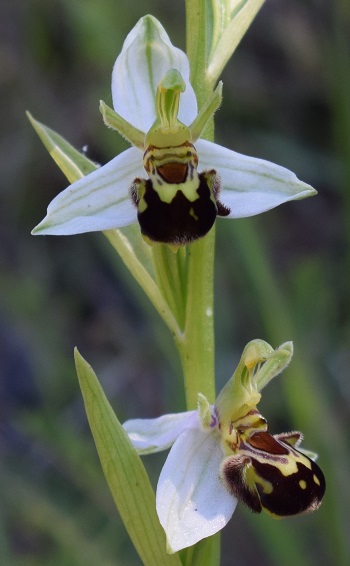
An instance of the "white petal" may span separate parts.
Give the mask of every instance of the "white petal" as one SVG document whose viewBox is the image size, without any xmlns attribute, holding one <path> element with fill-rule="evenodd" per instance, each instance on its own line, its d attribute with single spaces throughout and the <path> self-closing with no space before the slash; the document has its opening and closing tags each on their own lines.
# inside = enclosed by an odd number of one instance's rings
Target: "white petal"
<svg viewBox="0 0 350 566">
<path fill-rule="evenodd" d="M 223 456 L 219 437 L 217 432 L 208 432 L 198 428 L 194 428 L 185 432 L 177 439 L 172 448 L 162 470 L 157 487 L 156 502 L 158 516 L 167 536 L 169 552 L 175 552 L 181 549 L 192 545 L 204 538 L 214 534 L 225 526 L 231 517 L 236 505 L 237 501 L 226 489 L 219 478 L 219 469 Z"/>
<path fill-rule="evenodd" d="M 55 197 L 48 207 L 46 216 L 39 225 L 34 228 L 32 234 L 49 235 L 65 235 L 112 229 L 128 225 L 137 221 L 136 210 L 132 204 L 129 195 L 129 189 L 135 177 L 144 177 L 145 173 L 142 164 L 142 154 L 137 148 L 130 148 L 122 153 L 100 168 L 74 183 Z"/>
<path fill-rule="evenodd" d="M 219 145 L 203 140 L 198 140 L 195 145 L 199 155 L 199 170 L 214 168 L 221 176 L 221 185 L 220 200 L 232 210 L 228 218 L 238 218 L 252 216 L 264 212 L 290 200 L 297 200 L 316 194 L 315 190 L 309 185 L 299 180 L 294 173 L 287 169 L 271 162 L 237 153 Z"/>
<path fill-rule="evenodd" d="M 197 411 L 187 411 L 182 413 L 164 415 L 158 418 L 152 419 L 133 419 L 126 421 L 123 425 L 133 445 L 140 454 L 154 453 L 169 448 L 184 430 L 199 426 L 198 420 Z"/>
<path fill-rule="evenodd" d="M 194 92 L 189 82 L 189 62 L 184 52 L 173 46 L 166 32 L 159 22 L 153 17 L 148 15 L 142 18 L 128 35 L 124 43 L 123 48 L 115 63 L 112 76 L 112 90 L 113 104 L 116 111 L 132 125 L 145 132 L 149 130 L 155 119 L 155 95 L 158 84 L 169 69 L 176 68 L 181 74 L 186 83 L 186 91 L 180 96 L 180 104 L 179 119 L 188 125 L 193 121 L 197 114 L 197 104 Z"/>
</svg>

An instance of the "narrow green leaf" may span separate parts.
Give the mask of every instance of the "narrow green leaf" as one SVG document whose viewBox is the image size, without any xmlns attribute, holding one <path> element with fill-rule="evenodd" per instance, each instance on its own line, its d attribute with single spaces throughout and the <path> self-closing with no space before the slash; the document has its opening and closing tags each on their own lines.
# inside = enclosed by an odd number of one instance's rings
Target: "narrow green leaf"
<svg viewBox="0 0 350 566">
<path fill-rule="evenodd" d="M 27 111 L 27 116 L 38 135 L 51 156 L 70 182 L 72 183 L 78 179 L 85 176 L 98 167 L 98 165 L 91 161 L 83 154 L 70 145 L 64 138 L 48 127 L 34 119 L 32 115 Z"/>
<path fill-rule="evenodd" d="M 105 477 L 115 502 L 131 539 L 143 563 L 150 566 L 168 566 L 182 565 L 179 556 L 166 554 L 166 545 L 165 534 L 160 524 L 156 513 L 155 496 L 143 464 L 105 396 L 96 376 L 92 369 L 75 349 L 75 361 L 80 385 L 84 400 L 87 415 Z"/>
<path fill-rule="evenodd" d="M 208 82 L 213 86 L 216 82 L 222 71 L 248 29 L 259 10 L 265 0 L 226 0 L 212 0 L 212 6 L 214 22 L 211 50 L 208 61 L 207 76 Z"/>
</svg>

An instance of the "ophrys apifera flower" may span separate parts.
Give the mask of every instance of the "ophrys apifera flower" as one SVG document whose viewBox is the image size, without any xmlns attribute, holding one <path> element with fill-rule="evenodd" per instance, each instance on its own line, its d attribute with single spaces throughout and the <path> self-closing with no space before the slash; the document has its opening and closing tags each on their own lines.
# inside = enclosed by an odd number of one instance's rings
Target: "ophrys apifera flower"
<svg viewBox="0 0 350 566">
<path fill-rule="evenodd" d="M 198 395 L 198 410 L 166 415 L 155 419 L 139 419 L 127 421 L 124 426 L 133 444 L 140 454 L 149 454 L 172 447 L 160 475 L 157 488 L 157 510 L 160 521 L 166 533 L 169 551 L 175 552 L 215 533 L 225 526 L 231 517 L 239 500 L 244 503 L 254 512 L 259 513 L 263 510 L 277 518 L 311 512 L 319 507 L 325 491 L 325 480 L 322 472 L 313 459 L 315 454 L 300 449 L 302 434 L 296 431 L 274 435 L 269 432 L 267 422 L 257 409 L 261 396 L 260 390 L 287 366 L 292 356 L 292 343 L 287 342 L 275 350 L 263 340 L 253 340 L 245 348 L 235 373 L 219 394 L 214 406 L 210 406 L 204 395 Z"/>
<path fill-rule="evenodd" d="M 148 242 L 165 242 L 176 246 L 188 243 L 205 235 L 212 227 L 217 216 L 240 218 L 259 214 L 290 200 L 301 199 L 314 194 L 316 190 L 301 181 L 289 170 L 264 160 L 246 156 L 200 138 L 207 123 L 221 103 L 222 83 L 198 113 L 196 98 L 189 80 L 189 63 L 185 54 L 171 44 L 169 37 L 158 21 L 150 15 L 140 20 L 127 37 L 113 69 L 112 82 L 112 97 L 115 111 L 101 102 L 101 108 L 106 124 L 114 128 L 131 143 L 132 147 L 123 152 L 106 164 L 70 185 L 49 204 L 46 216 L 32 233 L 44 235 L 65 235 L 119 228 L 138 221 L 143 235 Z"/>
</svg>

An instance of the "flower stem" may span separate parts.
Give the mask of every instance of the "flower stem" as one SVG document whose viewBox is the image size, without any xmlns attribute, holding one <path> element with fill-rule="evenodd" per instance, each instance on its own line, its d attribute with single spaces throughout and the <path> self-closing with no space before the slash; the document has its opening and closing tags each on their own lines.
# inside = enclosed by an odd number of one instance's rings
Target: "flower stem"
<svg viewBox="0 0 350 566">
<path fill-rule="evenodd" d="M 186 400 L 188 409 L 194 409 L 197 405 L 197 397 L 199 392 L 206 396 L 211 403 L 215 401 L 214 353 L 213 280 L 214 254 L 215 230 L 212 230 L 207 236 L 191 245 L 188 250 L 188 265 L 187 280 L 185 324 L 183 340 L 179 345 L 179 349 L 184 376 Z"/>
</svg>

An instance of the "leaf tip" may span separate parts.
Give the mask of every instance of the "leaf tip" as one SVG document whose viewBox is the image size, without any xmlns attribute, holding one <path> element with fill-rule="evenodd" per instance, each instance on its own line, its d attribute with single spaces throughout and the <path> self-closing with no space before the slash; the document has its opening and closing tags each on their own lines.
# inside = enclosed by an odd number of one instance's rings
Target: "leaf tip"
<svg viewBox="0 0 350 566">
<path fill-rule="evenodd" d="M 81 363 L 87 365 L 89 364 L 87 362 L 80 353 L 76 345 L 74 348 L 74 359 L 76 366 Z"/>
</svg>

